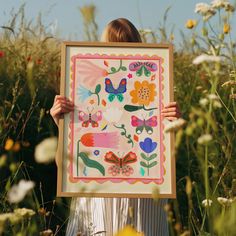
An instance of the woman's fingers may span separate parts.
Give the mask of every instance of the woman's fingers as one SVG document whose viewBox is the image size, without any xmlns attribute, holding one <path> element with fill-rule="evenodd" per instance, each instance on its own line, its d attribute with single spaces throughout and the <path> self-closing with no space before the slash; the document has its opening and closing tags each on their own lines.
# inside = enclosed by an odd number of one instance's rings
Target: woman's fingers
<svg viewBox="0 0 236 236">
<path fill-rule="evenodd" d="M 166 118 L 170 121 L 175 120 L 181 117 L 181 113 L 179 109 L 178 104 L 175 102 L 171 102 L 168 104 L 162 109 L 161 114 L 162 116 Z"/>
</svg>

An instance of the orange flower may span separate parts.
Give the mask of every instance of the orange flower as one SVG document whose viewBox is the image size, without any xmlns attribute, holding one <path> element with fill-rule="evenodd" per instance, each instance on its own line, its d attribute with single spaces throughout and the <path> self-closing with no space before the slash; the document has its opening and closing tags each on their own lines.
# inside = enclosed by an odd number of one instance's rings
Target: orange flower
<svg viewBox="0 0 236 236">
<path fill-rule="evenodd" d="M 136 231 L 134 228 L 129 225 L 126 226 L 116 234 L 114 235 L 117 236 L 144 236 L 144 234 Z"/>
<path fill-rule="evenodd" d="M 150 83 L 147 81 L 143 81 L 142 83 L 138 81 L 137 80 L 134 84 L 134 88 L 136 88 L 130 92 L 130 94 L 132 97 L 132 103 L 141 105 L 145 105 L 147 106 L 152 102 L 154 101 L 154 98 L 156 94 L 155 87 L 156 89 L 156 85 L 154 83 Z"/>
<path fill-rule="evenodd" d="M 228 34 L 229 33 L 231 28 L 229 24 L 224 24 L 223 30 L 224 34 Z"/>
<path fill-rule="evenodd" d="M 191 19 L 187 21 L 185 25 L 187 27 L 185 28 L 191 29 L 195 27 L 197 23 L 197 22 L 198 21 L 194 20 Z"/>
<path fill-rule="evenodd" d="M 6 151 L 7 151 L 11 150 L 14 144 L 14 141 L 12 139 L 8 138 L 5 143 L 5 147 L 4 147 Z"/>
</svg>

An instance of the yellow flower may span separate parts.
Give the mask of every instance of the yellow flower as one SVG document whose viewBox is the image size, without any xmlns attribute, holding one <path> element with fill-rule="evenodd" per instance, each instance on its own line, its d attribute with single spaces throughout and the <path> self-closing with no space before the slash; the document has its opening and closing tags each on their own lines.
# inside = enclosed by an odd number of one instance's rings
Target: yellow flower
<svg viewBox="0 0 236 236">
<path fill-rule="evenodd" d="M 18 152 L 19 151 L 21 147 L 19 142 L 15 142 L 12 149 L 14 152 Z"/>
<path fill-rule="evenodd" d="M 223 29 L 224 34 L 228 34 L 230 32 L 231 28 L 229 24 L 225 23 Z"/>
<path fill-rule="evenodd" d="M 150 83 L 147 81 L 143 81 L 142 83 L 138 81 L 137 80 L 134 84 L 134 90 L 131 91 L 130 94 L 132 97 L 132 103 L 141 105 L 145 105 L 147 106 L 152 102 L 154 101 L 154 98 L 156 94 L 155 87 L 156 89 L 156 85 L 154 83 Z"/>
<path fill-rule="evenodd" d="M 129 225 L 126 226 L 126 227 L 121 230 L 116 234 L 114 235 L 117 236 L 144 236 L 144 234 L 142 233 L 137 232 L 136 230 Z"/>
<path fill-rule="evenodd" d="M 14 144 L 14 141 L 12 139 L 8 138 L 5 143 L 5 147 L 4 147 L 6 151 L 7 151 L 11 150 Z"/>
<path fill-rule="evenodd" d="M 186 25 L 185 23 L 186 28 L 191 29 L 195 27 L 197 23 L 197 21 L 195 20 L 189 19 L 186 23 Z"/>
</svg>

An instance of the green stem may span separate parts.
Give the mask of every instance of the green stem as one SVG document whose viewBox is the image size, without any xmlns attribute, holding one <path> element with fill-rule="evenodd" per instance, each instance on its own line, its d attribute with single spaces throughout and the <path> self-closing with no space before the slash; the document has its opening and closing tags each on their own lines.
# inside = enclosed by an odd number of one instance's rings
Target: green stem
<svg viewBox="0 0 236 236">
<path fill-rule="evenodd" d="M 97 101 L 99 107 L 100 104 L 100 97 L 98 93 L 91 93 L 97 96 Z"/>
<path fill-rule="evenodd" d="M 114 74 L 120 71 L 122 67 L 122 60 L 120 60 L 120 65 L 118 69 L 116 69 L 113 67 L 115 70 L 112 72 L 107 73 L 109 74 Z"/>
<path fill-rule="evenodd" d="M 131 143 L 133 149 L 134 143 L 132 139 L 131 140 L 131 135 L 129 135 L 131 134 L 127 135 L 127 131 L 124 126 L 125 125 L 118 126 L 114 124 L 113 126 L 116 128 L 121 129 L 123 130 L 124 134 L 124 136 L 128 139 L 128 143 Z"/>
<path fill-rule="evenodd" d="M 157 109 L 157 107 L 153 108 L 145 108 L 144 104 L 142 108 L 146 111 L 149 111 Z"/>
</svg>

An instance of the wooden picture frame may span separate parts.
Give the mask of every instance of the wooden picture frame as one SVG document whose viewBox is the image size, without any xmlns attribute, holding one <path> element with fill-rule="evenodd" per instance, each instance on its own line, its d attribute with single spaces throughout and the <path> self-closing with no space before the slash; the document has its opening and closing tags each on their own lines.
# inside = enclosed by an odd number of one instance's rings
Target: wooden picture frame
<svg viewBox="0 0 236 236">
<path fill-rule="evenodd" d="M 169 121 L 160 116 L 160 112 L 163 107 L 173 100 L 173 47 L 169 44 L 118 43 L 62 42 L 60 94 L 67 97 L 75 103 L 75 112 L 67 113 L 59 123 L 59 142 L 57 156 L 58 169 L 57 196 L 109 197 L 152 198 L 154 191 L 161 198 L 176 198 L 176 190 L 174 144 L 173 135 L 169 133 L 164 133 L 164 127 Z"/>
</svg>

